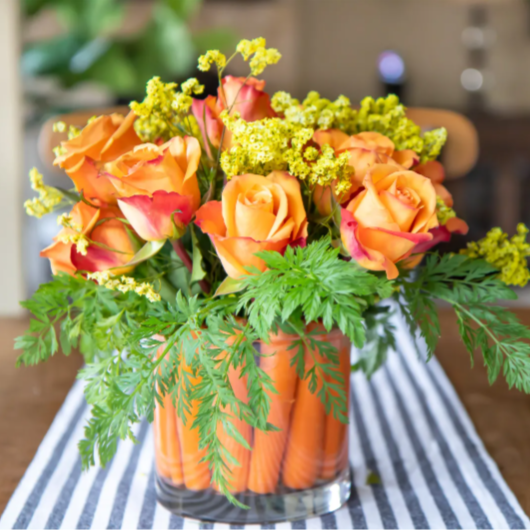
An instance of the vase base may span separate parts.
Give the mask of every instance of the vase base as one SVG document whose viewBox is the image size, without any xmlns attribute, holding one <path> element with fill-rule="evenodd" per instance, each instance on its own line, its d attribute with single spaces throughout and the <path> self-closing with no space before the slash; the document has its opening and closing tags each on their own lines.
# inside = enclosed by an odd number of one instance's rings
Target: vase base
<svg viewBox="0 0 530 530">
<path fill-rule="evenodd" d="M 234 495 L 238 500 L 250 509 L 241 509 L 233 505 L 222 495 L 210 488 L 203 491 L 193 491 L 180 487 L 175 486 L 158 477 L 156 482 L 157 498 L 158 502 L 170 511 L 177 515 L 202 521 L 217 522 L 236 524 L 263 524 L 297 520 L 322 515 L 339 509 L 349 498 L 351 491 L 351 471 L 347 469 L 332 481 L 304 490 L 288 490 L 273 494 L 257 494 L 250 492 Z"/>
</svg>

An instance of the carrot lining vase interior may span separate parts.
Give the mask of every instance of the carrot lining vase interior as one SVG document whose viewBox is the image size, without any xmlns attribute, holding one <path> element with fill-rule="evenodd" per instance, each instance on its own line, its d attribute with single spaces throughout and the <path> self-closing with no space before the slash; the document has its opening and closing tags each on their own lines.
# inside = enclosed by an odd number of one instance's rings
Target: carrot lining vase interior
<svg viewBox="0 0 530 530">
<path fill-rule="evenodd" d="M 148 82 L 145 100 L 131 103 L 127 116 L 112 112 L 81 123 L 56 122 L 55 130 L 64 136 L 54 161 L 72 181 L 70 189 L 49 187 L 35 168 L 29 176 L 37 196 L 25 203 L 27 214 L 39 217 L 56 212 L 60 231 L 41 255 L 50 261 L 53 277 L 22 304 L 33 316 L 29 329 L 16 343 L 20 364 L 33 365 L 59 352 L 80 351 L 86 362 L 79 374 L 91 412 L 79 447 L 83 468 L 111 463 L 120 439 L 135 439 L 133 426 L 145 418 L 154 423 L 159 501 L 178 514 L 211 521 L 264 523 L 302 518 L 336 509 L 347 500 L 351 486 L 348 465 L 348 398 L 350 342 L 358 354 L 351 368 L 371 377 L 395 346 L 392 312 L 398 307 L 414 335 L 422 335 L 431 358 L 441 331 L 435 304 L 438 299 L 455 309 L 463 342 L 471 355 L 481 350 L 492 382 L 502 373 L 509 385 L 530 393 L 530 333 L 500 301 L 517 297 L 511 285 L 524 286 L 529 281 L 527 228 L 520 224 L 512 237 L 497 228 L 453 254 L 440 254 L 433 247 L 469 230 L 455 212 L 451 195 L 444 186 L 445 171 L 438 159 L 448 134 L 442 126 L 425 132 L 408 117 L 397 97 L 365 98 L 357 108 L 344 95 L 331 102 L 312 91 L 301 101 L 282 91 L 270 96 L 258 76 L 282 57 L 261 38 L 241 41 L 230 57 L 211 49 L 197 60 L 200 71 L 216 68 L 220 85 L 209 95 L 195 77 L 178 86 L 155 77 Z M 250 68 L 245 78 L 225 74 L 238 55 Z"/>
<path fill-rule="evenodd" d="M 185 422 L 179 417 L 171 395 L 166 395 L 161 403 L 157 403 L 153 422 L 157 479 L 157 493 L 159 501 L 176 514 L 193 518 L 244 524 L 274 522 L 299 519 L 320 515 L 338 509 L 349 498 L 351 487 L 349 463 L 348 425 L 328 410 L 318 396 L 318 390 L 310 389 L 311 378 L 301 379 L 296 367 L 295 357 L 299 336 L 281 333 L 270 336 L 269 344 L 261 341 L 253 344 L 260 368 L 273 382 L 273 390 L 269 391 L 270 407 L 267 421 L 279 430 L 271 432 L 255 428 L 233 415 L 232 425 L 248 444 L 249 449 L 239 443 L 219 426 L 220 441 L 235 460 L 227 463 L 229 489 L 238 501 L 248 508 L 241 508 L 231 503 L 222 495 L 212 478 L 208 463 L 202 460 L 206 455 L 206 449 L 200 449 L 197 431 L 192 428 L 198 407 L 192 405 Z M 342 379 L 337 383 L 338 394 L 349 395 L 351 341 L 339 330 L 313 337 L 318 341 L 323 341 L 335 350 Z M 237 398 L 248 403 L 248 378 L 240 369 L 230 368 L 229 378 Z M 322 357 L 319 351 L 306 347 L 304 353 L 305 370 L 312 370 L 315 357 Z M 340 414 L 348 414 L 348 405 Z"/>
</svg>

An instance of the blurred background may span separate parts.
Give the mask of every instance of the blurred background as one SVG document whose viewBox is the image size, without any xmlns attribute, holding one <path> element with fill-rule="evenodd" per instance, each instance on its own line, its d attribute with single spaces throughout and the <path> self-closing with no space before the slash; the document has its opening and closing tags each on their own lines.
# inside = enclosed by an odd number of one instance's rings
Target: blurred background
<svg viewBox="0 0 530 530">
<path fill-rule="evenodd" d="M 26 173 L 36 165 L 50 184 L 64 185 L 66 177 L 52 168 L 49 146 L 41 136 L 42 125 L 53 116 L 82 109 L 100 109 L 142 98 L 146 80 L 157 74 L 165 81 L 180 81 L 196 74 L 196 58 L 208 48 L 230 51 L 240 38 L 267 37 L 268 45 L 280 49 L 284 59 L 264 72 L 269 91 L 285 90 L 300 98 L 312 89 L 333 100 L 342 93 L 357 104 L 364 96 L 397 93 L 407 106 L 454 110 L 470 118 L 478 133 L 480 152 L 476 167 L 446 184 L 455 197 L 455 210 L 471 225 L 467 239 L 482 238 L 490 227 L 499 226 L 512 234 L 518 221 L 530 222 L 530 78 L 530 0 L 0 0 L 0 172 L 1 208 L 0 314 L 17 314 L 19 300 L 31 294 L 50 275 L 48 262 L 37 255 L 58 231 L 54 216 L 38 220 L 24 216 L 22 202 L 33 196 Z M 235 62 L 229 73 L 247 75 L 243 65 Z M 212 92 L 216 81 L 204 75 L 201 79 Z M 463 247 L 464 237 L 453 243 Z M 522 303 L 530 302 L 523 292 Z"/>
</svg>

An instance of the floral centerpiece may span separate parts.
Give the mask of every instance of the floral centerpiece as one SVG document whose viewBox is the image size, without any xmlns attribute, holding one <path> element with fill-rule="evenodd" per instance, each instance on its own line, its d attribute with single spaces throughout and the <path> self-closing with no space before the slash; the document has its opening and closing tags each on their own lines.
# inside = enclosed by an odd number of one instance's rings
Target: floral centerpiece
<svg viewBox="0 0 530 530">
<path fill-rule="evenodd" d="M 467 230 L 467 224 L 456 215 L 438 158 L 447 136 L 443 128 L 424 133 L 408 119 L 396 96 L 364 99 L 356 109 L 344 95 L 331 102 L 313 91 L 301 102 L 282 91 L 270 97 L 258 75 L 281 57 L 261 39 L 240 42 L 232 58 L 212 50 L 199 59 L 199 70 L 218 69 L 218 95 L 197 100 L 204 88 L 193 78 L 178 87 L 155 78 L 148 83 L 145 101 L 132 103 L 130 114 L 93 117 L 81 130 L 58 123 L 55 128 L 69 134 L 57 149 L 55 162 L 73 181 L 72 189 L 49 188 L 35 169 L 29 177 L 38 196 L 25 204 L 27 212 L 38 217 L 68 206 L 72 210 L 57 217 L 61 230 L 42 256 L 49 259 L 54 277 L 23 304 L 34 316 L 27 334 L 17 339 L 21 364 L 35 365 L 61 350 L 67 355 L 78 348 L 87 363 L 79 373 L 92 414 L 79 445 L 84 466 L 109 463 L 120 439 L 134 438 L 134 425 L 145 417 L 154 425 L 159 500 L 178 513 L 219 520 L 264 522 L 305 516 L 338 508 L 348 497 L 350 484 L 347 432 L 350 370 L 363 370 L 368 377 L 383 363 L 394 344 L 391 307 L 400 307 L 413 333 L 422 334 L 431 356 L 440 332 L 434 300 L 443 300 L 455 309 L 462 338 L 470 354 L 481 350 L 492 382 L 502 371 L 509 385 L 530 392 L 530 332 L 496 301 L 516 298 L 509 285 L 524 285 L 529 280 L 527 230 L 522 224 L 512 239 L 497 228 L 458 254 L 439 255 L 433 246 Z M 250 74 L 245 79 L 223 74 L 235 55 L 249 62 Z M 350 367 L 351 343 L 358 353 Z"/>
</svg>

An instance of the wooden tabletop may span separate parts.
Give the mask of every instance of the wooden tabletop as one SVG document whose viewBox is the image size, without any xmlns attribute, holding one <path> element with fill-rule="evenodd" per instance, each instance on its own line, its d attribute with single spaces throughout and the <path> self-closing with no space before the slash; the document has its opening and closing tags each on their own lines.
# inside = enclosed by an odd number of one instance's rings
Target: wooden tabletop
<svg viewBox="0 0 530 530">
<path fill-rule="evenodd" d="M 27 319 L 0 319 L 0 514 L 4 508 L 12 493 L 33 457 L 41 441 L 75 379 L 76 370 L 81 366 L 81 357 L 74 354 L 69 357 L 58 356 L 43 364 L 35 367 L 18 369 L 14 366 L 16 355 L 13 349 L 13 338 L 21 334 L 27 328 Z M 441 310 L 442 338 L 437 351 L 437 356 L 456 389 L 489 453 L 497 463 L 506 481 L 515 494 L 526 513 L 530 513 L 530 397 L 514 390 L 510 391 L 503 381 L 498 381 L 492 388 L 488 385 L 485 370 L 478 356 L 473 371 L 470 367 L 469 357 L 459 339 L 454 318 L 448 310 Z M 530 310 L 519 310 L 518 314 L 526 325 L 530 325 Z"/>
</svg>

